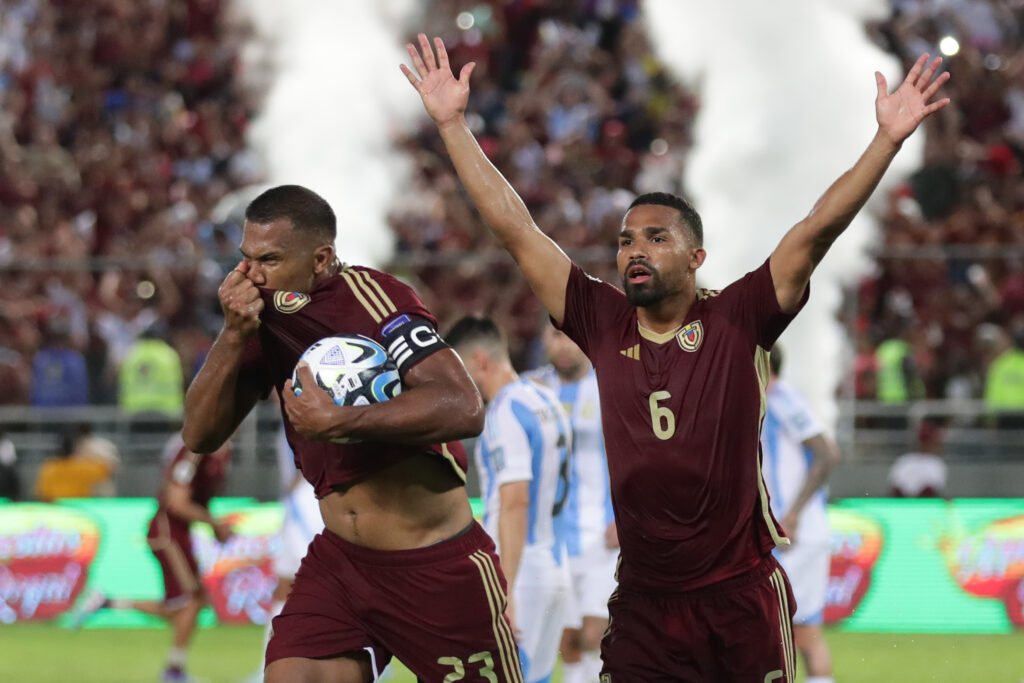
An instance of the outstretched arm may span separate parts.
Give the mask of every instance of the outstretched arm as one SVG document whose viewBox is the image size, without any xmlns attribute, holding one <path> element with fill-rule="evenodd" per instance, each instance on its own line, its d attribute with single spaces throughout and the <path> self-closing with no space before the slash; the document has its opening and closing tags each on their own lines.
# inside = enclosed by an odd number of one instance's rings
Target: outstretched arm
<svg viewBox="0 0 1024 683">
<path fill-rule="evenodd" d="M 453 76 L 444 45 L 440 38 L 435 38 L 436 57 L 426 36 L 419 34 L 420 51 L 410 43 L 407 47 L 416 73 L 403 64 L 400 68 L 420 95 L 427 111 L 436 124 L 457 172 L 474 204 L 501 244 L 515 259 L 532 289 L 557 323 L 563 322 L 566 287 L 572 263 L 564 252 L 536 226 L 525 204 L 508 182 L 486 157 L 466 123 L 464 115 L 469 93 L 469 78 L 476 64 L 470 63 L 463 67 L 457 80 Z"/>
<path fill-rule="evenodd" d="M 826 484 L 831 473 L 839 464 L 841 456 L 837 444 L 831 439 L 823 434 L 819 434 L 803 441 L 803 445 L 810 449 L 813 459 L 812 464 L 797 495 L 793 501 L 781 522 L 791 540 L 798 540 L 798 532 L 797 527 L 800 516 L 804 508 L 814 495 Z"/>
<path fill-rule="evenodd" d="M 812 273 L 834 242 L 845 230 L 874 190 L 904 141 L 926 117 L 948 105 L 951 100 L 944 98 L 928 104 L 949 76 L 948 71 L 934 78 L 942 59 L 938 57 L 928 66 L 929 54 L 920 57 L 897 90 L 889 95 L 884 75 L 876 71 L 877 96 L 876 105 L 877 133 L 856 164 L 833 183 L 815 205 L 808 216 L 793 227 L 783 238 L 771 256 L 770 267 L 780 308 L 787 312 L 795 310 L 802 298 Z"/>
</svg>

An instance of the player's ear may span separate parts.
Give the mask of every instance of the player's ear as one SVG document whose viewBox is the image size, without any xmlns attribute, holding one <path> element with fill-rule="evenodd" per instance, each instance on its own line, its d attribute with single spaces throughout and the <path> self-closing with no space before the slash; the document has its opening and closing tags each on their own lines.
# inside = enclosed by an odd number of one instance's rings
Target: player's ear
<svg viewBox="0 0 1024 683">
<path fill-rule="evenodd" d="M 329 244 L 323 244 L 315 248 L 313 253 L 314 259 L 314 274 L 318 275 L 326 271 L 335 260 L 335 251 L 333 245 Z"/>
<path fill-rule="evenodd" d="M 706 252 L 703 248 L 699 247 L 691 253 L 690 263 L 690 267 L 692 270 L 696 270 L 703 265 L 706 258 Z"/>
</svg>

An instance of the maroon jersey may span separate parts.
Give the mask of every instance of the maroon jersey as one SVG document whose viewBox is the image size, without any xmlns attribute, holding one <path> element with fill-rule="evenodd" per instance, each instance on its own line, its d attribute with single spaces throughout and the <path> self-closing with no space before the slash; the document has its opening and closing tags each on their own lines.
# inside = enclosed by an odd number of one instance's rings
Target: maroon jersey
<svg viewBox="0 0 1024 683">
<path fill-rule="evenodd" d="M 412 289 L 389 274 L 358 266 L 344 266 L 338 274 L 325 279 L 308 294 L 261 289 L 264 306 L 258 340 L 249 345 L 241 372 L 249 381 L 256 381 L 267 393 L 272 385 L 281 392 L 286 379 L 290 378 L 301 354 L 316 341 L 337 334 L 361 334 L 375 340 L 383 346 L 397 365 L 401 376 L 430 353 L 445 347 L 435 335 L 436 320 Z M 431 453 L 448 461 L 459 478 L 464 481 L 467 464 L 464 449 L 444 444 L 425 446 L 369 441 L 345 444 L 305 439 L 294 430 L 281 402 L 287 439 L 295 455 L 296 465 L 314 487 L 318 498 L 328 494 L 333 487 L 352 483 L 414 454 Z"/>
<path fill-rule="evenodd" d="M 166 510 L 163 491 L 170 482 L 190 487 L 191 501 L 203 507 L 208 508 L 210 500 L 221 492 L 226 476 L 231 455 L 230 446 L 226 444 L 213 453 L 202 455 L 194 453 L 187 448 L 179 434 L 170 440 L 165 448 L 165 466 L 161 489 L 158 499 L 159 506 L 157 515 L 166 512 L 171 525 L 188 527 L 189 521 L 177 517 Z"/>
<path fill-rule="evenodd" d="M 751 569 L 777 544 L 787 542 L 771 513 L 768 496 L 761 476 L 760 431 L 765 409 L 765 389 L 769 376 L 768 351 L 793 317 L 780 310 L 767 262 L 720 292 L 699 290 L 679 331 L 659 335 L 639 326 L 636 310 L 619 289 L 591 277 L 574 264 L 567 285 L 563 329 L 593 361 L 597 374 L 613 502 L 621 547 L 620 584 L 625 588 L 682 592 L 722 581 Z"/>
</svg>

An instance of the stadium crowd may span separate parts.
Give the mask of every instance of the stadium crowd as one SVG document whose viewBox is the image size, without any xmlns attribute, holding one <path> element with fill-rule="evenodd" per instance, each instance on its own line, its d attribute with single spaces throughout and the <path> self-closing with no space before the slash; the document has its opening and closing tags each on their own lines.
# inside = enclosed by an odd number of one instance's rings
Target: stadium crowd
<svg viewBox="0 0 1024 683">
<path fill-rule="evenodd" d="M 953 104 L 928 123 L 924 164 L 903 186 L 891 193 L 884 211 L 874 274 L 863 279 L 853 293 L 849 323 L 857 351 L 854 382 L 856 397 L 900 404 L 917 398 L 984 399 L 996 408 L 1024 410 L 1024 388 L 1019 371 L 1024 354 L 1024 163 L 1024 4 L 1016 0 L 953 0 L 949 1 L 895 0 L 892 18 L 869 27 L 876 40 L 908 65 L 919 52 L 943 53 L 954 76 L 948 87 Z"/>
<path fill-rule="evenodd" d="M 248 112 L 234 76 L 238 44 L 222 26 L 221 0 L 156 0 L 152 2 L 4 0 L 0 1 L 0 264 L 8 275 L 0 300 L 0 403 L 68 406 L 117 400 L 118 370 L 144 333 L 172 342 L 188 377 L 219 324 L 214 290 L 223 275 L 208 257 L 235 252 L 236 237 L 214 229 L 210 219 L 219 200 L 235 189 L 253 183 L 261 174 L 259 160 L 244 144 Z"/>
<path fill-rule="evenodd" d="M 7 388 L 0 402 L 54 404 L 53 399 L 30 395 L 50 363 L 67 364 L 87 380 L 88 393 L 57 391 L 57 402 L 115 403 L 119 368 L 144 331 L 171 342 L 188 381 L 218 325 L 213 291 L 237 243 L 237 225 L 216 223 L 218 202 L 232 191 L 260 180 L 260 161 L 244 142 L 250 110 L 235 74 L 240 34 L 225 29 L 220 0 L 158 0 L 150 3 L 0 0 L 0 264 L 12 276 L 0 298 L 0 379 Z M 927 130 L 925 166 L 887 199 L 873 273 L 852 290 L 846 316 L 856 348 L 853 389 L 857 397 L 897 403 L 924 397 L 980 398 L 986 393 L 986 374 L 1000 356 L 1024 357 L 1024 179 L 1024 60 L 1019 53 L 1024 5 L 1020 0 L 893 0 L 893 17 L 866 27 L 872 36 L 907 65 L 919 51 L 948 52 L 953 104 Z M 622 212 L 635 193 L 658 189 L 678 192 L 699 100 L 667 75 L 647 40 L 636 0 L 579 2 L 434 0 L 425 14 L 428 32 L 446 37 L 455 62 L 476 60 L 471 121 L 487 152 L 523 194 L 539 223 L 597 275 L 612 276 L 609 254 Z M 489 311 L 512 336 L 512 356 L 519 366 L 536 365 L 541 311 L 512 264 L 489 238 L 470 208 L 433 132 L 426 126 L 398 141 L 418 168 L 414 188 L 391 214 L 397 249 L 391 268 L 416 283 L 444 323 L 467 311 Z"/>
</svg>

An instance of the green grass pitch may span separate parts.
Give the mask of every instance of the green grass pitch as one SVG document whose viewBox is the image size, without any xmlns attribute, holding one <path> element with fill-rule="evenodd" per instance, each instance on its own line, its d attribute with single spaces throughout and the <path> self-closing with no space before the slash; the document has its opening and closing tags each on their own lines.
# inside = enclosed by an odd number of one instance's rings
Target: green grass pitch
<svg viewBox="0 0 1024 683">
<path fill-rule="evenodd" d="M 837 679 L 840 683 L 953 683 L 1018 683 L 1024 680 L 1024 633 L 987 636 L 827 633 L 835 660 Z M 45 624 L 0 626 L 0 681 L 7 683 L 55 683 L 65 681 L 80 683 L 147 683 L 157 681 L 170 633 L 152 629 L 95 629 L 73 632 Z M 258 668 L 262 631 L 254 627 L 221 627 L 201 630 L 196 637 L 190 660 L 191 673 L 211 683 L 238 683 Z M 394 683 L 414 683 L 413 677 L 403 670 L 388 680 Z"/>
</svg>

